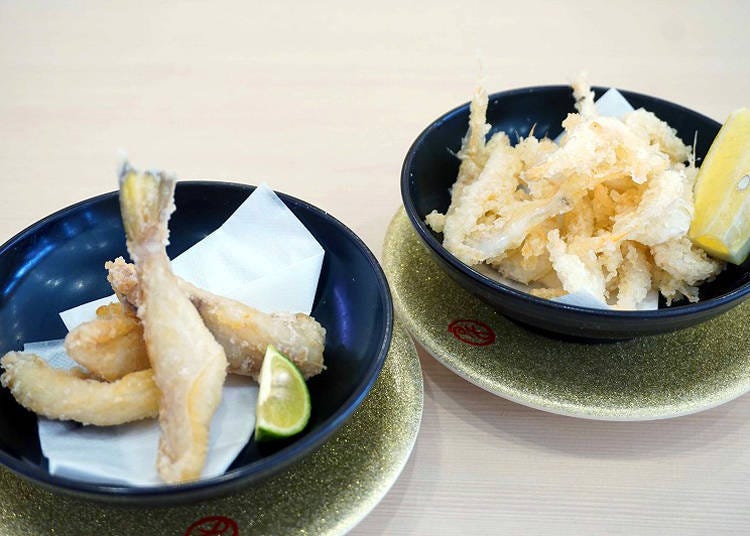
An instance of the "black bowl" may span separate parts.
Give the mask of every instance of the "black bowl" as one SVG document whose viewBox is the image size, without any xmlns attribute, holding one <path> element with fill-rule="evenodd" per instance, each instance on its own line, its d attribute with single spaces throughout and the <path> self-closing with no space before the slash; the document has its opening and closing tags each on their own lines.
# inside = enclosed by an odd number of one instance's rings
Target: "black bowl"
<svg viewBox="0 0 750 536">
<path fill-rule="evenodd" d="M 536 297 L 501 284 L 479 273 L 460 261 L 442 246 L 442 236 L 426 226 L 424 219 L 434 208 L 444 213 L 450 204 L 450 189 L 456 178 L 459 162 L 454 155 L 459 149 L 468 125 L 469 107 L 468 102 L 438 118 L 421 133 L 407 153 L 401 173 L 401 192 L 406 211 L 415 229 L 437 261 L 453 279 L 506 316 L 531 327 L 559 336 L 587 340 L 616 340 L 677 330 L 707 320 L 735 306 L 750 295 L 750 262 L 746 261 L 742 266 L 731 265 L 712 282 L 701 285 L 698 303 L 679 303 L 668 307 L 662 302 L 658 311 L 614 311 L 567 305 Z M 506 131 L 513 139 L 516 133 L 525 138 L 535 124 L 535 136 L 555 138 L 562 130 L 561 123 L 567 114 L 574 111 L 572 94 L 570 86 L 545 86 L 518 89 L 494 94 L 489 97 L 487 122 L 492 125 L 490 136 L 497 131 Z M 669 123 L 686 143 L 692 145 L 697 132 L 696 154 L 699 163 L 706 153 L 721 125 L 712 119 L 673 103 L 638 93 L 622 91 L 627 100 L 636 108 L 643 107 Z M 597 98 L 607 89 L 596 86 L 595 91 Z"/>
<path fill-rule="evenodd" d="M 323 211 L 303 201 L 283 194 L 278 195 L 322 245 L 325 255 L 312 315 L 326 328 L 325 371 L 308 382 L 312 403 L 312 414 L 309 425 L 301 435 L 281 443 L 258 444 L 251 440 L 222 476 L 176 486 L 140 487 L 95 484 L 51 475 L 39 444 L 35 415 L 18 405 L 7 390 L 0 387 L 0 462 L 18 474 L 51 489 L 102 500 L 145 505 L 170 504 L 224 494 L 261 479 L 312 452 L 349 418 L 365 397 L 380 372 L 389 347 L 393 322 L 391 296 L 381 268 L 364 243 L 347 227 Z M 126 252 L 116 191 L 93 198 L 62 210 L 29 227 L 0 248 L 0 352 L 22 348 L 24 342 L 63 338 L 66 330 L 57 312 L 110 293 L 102 263 Z M 170 222 L 170 256 L 176 256 L 220 226 L 255 189 L 248 185 L 214 182 L 179 182 L 176 189 L 176 210 Z"/>
</svg>

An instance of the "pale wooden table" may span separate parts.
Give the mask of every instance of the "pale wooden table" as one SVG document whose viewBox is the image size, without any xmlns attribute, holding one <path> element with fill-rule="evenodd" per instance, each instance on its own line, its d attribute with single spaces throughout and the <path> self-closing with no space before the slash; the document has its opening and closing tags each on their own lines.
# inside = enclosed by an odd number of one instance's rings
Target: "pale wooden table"
<svg viewBox="0 0 750 536">
<path fill-rule="evenodd" d="M 136 165 L 166 167 L 186 179 L 228 179 L 267 184 L 320 206 L 350 225 L 378 255 L 388 221 L 400 203 L 398 181 L 401 162 L 412 139 L 438 114 L 467 100 L 481 69 L 490 90 L 569 81 L 584 68 L 594 82 L 658 95 L 722 120 L 733 109 L 750 104 L 750 2 L 728 2 L 538 2 L 357 2 L 164 4 L 159 2 L 0 2 L 0 241 L 60 207 L 115 188 L 116 149 L 125 148 Z M 528 409 L 480 391 L 422 354 L 426 388 L 424 420 L 414 453 L 399 480 L 379 506 L 353 531 L 357 534 L 691 534 L 750 533 L 750 396 L 697 415 L 660 422 L 623 424 L 575 420 Z"/>
</svg>

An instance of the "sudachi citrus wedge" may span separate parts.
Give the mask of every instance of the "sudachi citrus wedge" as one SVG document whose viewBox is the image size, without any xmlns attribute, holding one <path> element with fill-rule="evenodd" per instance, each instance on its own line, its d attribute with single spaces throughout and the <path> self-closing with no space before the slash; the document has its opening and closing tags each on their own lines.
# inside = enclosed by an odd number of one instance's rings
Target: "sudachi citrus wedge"
<svg viewBox="0 0 750 536">
<path fill-rule="evenodd" d="M 274 347 L 269 345 L 266 351 L 259 375 L 259 387 L 256 416 L 255 441 L 261 441 L 289 437 L 302 431 L 309 421 L 311 409 L 310 396 L 303 376 L 294 364 Z"/>
<path fill-rule="evenodd" d="M 722 127 L 710 148 L 698 173 L 695 189 L 695 212 L 689 234 L 693 242 L 713 256 L 735 264 L 741 264 L 747 257 L 750 250 L 750 109 L 744 108 L 732 113 Z"/>
</svg>

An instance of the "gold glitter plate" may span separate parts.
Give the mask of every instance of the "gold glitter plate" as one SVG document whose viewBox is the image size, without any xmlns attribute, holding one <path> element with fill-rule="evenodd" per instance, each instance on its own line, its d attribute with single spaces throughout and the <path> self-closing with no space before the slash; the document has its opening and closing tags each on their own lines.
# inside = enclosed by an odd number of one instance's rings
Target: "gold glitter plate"
<svg viewBox="0 0 750 536">
<path fill-rule="evenodd" d="M 411 226 L 402 208 L 391 222 L 385 240 L 383 266 L 390 283 L 397 313 L 418 342 L 442 364 L 463 378 L 494 394 L 531 407 L 564 415 L 603 420 L 650 420 L 689 414 L 717 406 L 750 391 L 750 347 L 747 336 L 750 319 L 750 301 L 698 326 L 673 333 L 613 343 L 586 344 L 561 341 L 537 334 L 512 322 L 463 289 L 443 272 Z"/>
<path fill-rule="evenodd" d="M 63 536 L 98 534 L 117 535 L 155 535 L 196 536 L 204 534 L 235 536 L 250 534 L 339 534 L 349 530 L 365 517 L 387 492 L 402 470 L 415 443 L 423 409 L 423 379 L 415 348 L 404 329 L 396 322 L 390 349 L 381 373 L 367 397 L 349 421 L 321 448 L 286 471 L 237 494 L 196 504 L 169 508 L 138 509 L 106 505 L 51 493 L 20 478 L 0 467 L 0 534 L 5 536 L 53 534 Z"/>
</svg>

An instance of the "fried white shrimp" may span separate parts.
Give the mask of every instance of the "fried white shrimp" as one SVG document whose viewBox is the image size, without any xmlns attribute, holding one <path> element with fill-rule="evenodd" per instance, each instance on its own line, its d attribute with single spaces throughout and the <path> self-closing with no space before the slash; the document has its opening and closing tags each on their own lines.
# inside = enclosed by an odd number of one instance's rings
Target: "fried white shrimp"
<svg viewBox="0 0 750 536">
<path fill-rule="evenodd" d="M 694 214 L 693 188 L 696 176 L 695 157 L 692 149 L 681 141 L 675 130 L 652 113 L 640 108 L 620 118 L 599 116 L 587 81 L 578 79 L 572 86 L 577 113 L 568 114 L 562 124 L 564 131 L 559 143 L 529 135 L 514 146 L 499 132 L 485 145 L 476 133 L 490 130 L 486 123 L 486 93 L 478 91 L 471 102 L 469 131 L 463 141 L 459 174 L 451 196 L 451 203 L 445 214 L 434 211 L 425 218 L 428 225 L 443 235 L 443 244 L 456 258 L 477 269 L 491 267 L 499 276 L 524 285 L 534 295 L 553 298 L 566 293 L 584 291 L 616 308 L 636 308 L 657 289 L 670 301 L 682 297 L 697 299 L 697 286 L 715 276 L 723 265 L 700 255 L 683 242 Z"/>
<path fill-rule="evenodd" d="M 692 197 L 692 182 L 678 169 L 668 169 L 651 178 L 646 189 L 643 193 L 639 204 L 631 210 L 624 211 L 613 218 L 612 234 L 619 240 L 633 240 L 648 246 L 656 245 L 681 236 L 685 236 L 690 226 L 694 212 Z"/>
<path fill-rule="evenodd" d="M 469 127 L 466 135 L 462 140 L 461 148 L 456 155 L 461 161 L 456 181 L 452 187 L 451 194 L 454 201 L 462 197 L 464 189 L 472 183 L 477 178 L 487 159 L 487 145 L 484 139 L 490 127 L 485 121 L 488 102 L 488 96 L 483 87 L 478 86 L 473 96 L 470 105 Z M 442 232 L 446 219 L 445 215 L 434 212 L 427 216 L 432 222 Z M 454 206 L 452 202 L 449 214 Z"/>
<path fill-rule="evenodd" d="M 464 244 L 464 238 L 468 228 L 464 222 L 468 220 L 476 222 L 476 214 L 463 214 L 462 211 L 471 210 L 471 203 L 458 201 L 473 197 L 473 192 L 481 192 L 481 188 L 472 188 L 489 158 L 485 138 L 490 126 L 485 122 L 488 103 L 488 97 L 483 88 L 478 88 L 475 93 L 470 104 L 469 128 L 457 156 L 461 161 L 459 168 L 457 179 L 451 190 L 451 204 L 445 216 L 435 214 L 432 218 L 441 228 L 456 255 L 467 263 L 472 264 L 472 259 L 477 258 L 479 254 Z M 493 138 L 492 143 L 493 152 L 497 152 L 500 146 L 508 146 L 507 136 L 502 134 Z"/>
<path fill-rule="evenodd" d="M 97 318 L 76 327 L 65 337 L 64 345 L 67 353 L 73 360 L 84 367 L 95 377 L 108 381 L 114 381 L 129 373 L 150 368 L 150 364 L 143 336 L 143 331 L 140 321 L 120 304 L 116 303 L 96 309 Z"/>
<path fill-rule="evenodd" d="M 659 270 L 658 281 L 660 292 L 670 301 L 684 297 L 693 303 L 699 300 L 697 284 L 707 280 L 711 280 L 724 269 L 725 263 L 709 257 L 703 250 L 693 245 L 689 238 L 684 236 L 650 247 L 654 263 Z"/>
<path fill-rule="evenodd" d="M 640 137 L 647 138 L 651 144 L 658 146 L 661 151 L 669 156 L 674 163 L 681 163 L 689 160 L 691 156 L 690 148 L 683 143 L 677 135 L 675 130 L 651 112 L 642 109 L 638 109 L 628 114 L 624 117 L 623 122 L 631 129 L 637 133 Z"/>
<path fill-rule="evenodd" d="M 159 392 L 150 370 L 131 373 L 112 383 L 89 379 L 78 369 L 65 370 L 53 368 L 36 355 L 10 352 L 0 359 L 0 363 L 5 370 L 0 379 L 3 386 L 8 388 L 18 403 L 30 410 L 49 419 L 71 420 L 86 424 L 109 426 L 156 417 L 159 410 Z"/>
<path fill-rule="evenodd" d="M 173 199 L 175 180 L 163 173 L 137 173 L 126 165 L 120 180 L 120 206 L 127 239 L 128 250 L 136 265 L 141 296 L 137 312 L 143 326 L 145 342 L 155 381 L 161 393 L 159 404 L 159 420 L 161 431 L 157 461 L 158 473 L 169 484 L 199 479 L 206 458 L 211 420 L 219 404 L 227 366 L 225 352 L 208 330 L 196 310 L 175 279 L 165 249 L 168 236 L 167 221 L 174 208 Z"/>
<path fill-rule="evenodd" d="M 463 188 L 474 180 L 486 161 L 485 152 L 486 145 L 485 138 L 491 126 L 486 123 L 486 113 L 488 105 L 488 96 L 486 90 L 480 86 L 475 91 L 470 106 L 469 128 L 466 135 L 462 141 L 462 146 L 457 155 L 461 161 L 458 177 L 454 189 L 454 194 L 460 195 Z"/>
<path fill-rule="evenodd" d="M 618 280 L 616 305 L 617 309 L 629 310 L 636 309 L 646 298 L 652 287 L 651 266 L 647 255 L 633 243 L 624 243 L 625 250 L 624 261 L 620 268 L 620 276 Z"/>
<path fill-rule="evenodd" d="M 478 177 L 472 183 L 465 186 L 457 203 L 453 205 L 455 209 L 446 214 L 444 227 L 445 245 L 461 260 L 469 264 L 475 264 L 496 256 L 491 253 L 498 248 L 484 241 L 488 226 L 495 226 L 506 205 L 519 185 L 516 176 L 521 170 L 520 159 L 515 155 L 506 138 L 505 143 L 497 144 Z M 465 225 L 472 221 L 472 226 Z"/>
<path fill-rule="evenodd" d="M 568 247 L 560 237 L 558 229 L 554 229 L 548 233 L 548 247 L 551 262 L 561 281 L 563 289 L 568 293 L 573 293 L 581 291 L 587 291 L 599 301 L 606 302 L 606 290 L 604 276 L 594 257 L 591 251 L 589 256 L 581 257 L 568 251 Z"/>
<path fill-rule="evenodd" d="M 591 89 L 586 76 L 583 72 L 572 84 L 573 94 L 575 101 L 575 107 L 583 117 L 591 117 L 597 115 L 594 99 L 594 93 Z"/>
<path fill-rule="evenodd" d="M 312 316 L 300 313 L 264 313 L 235 300 L 219 296 L 198 288 L 177 277 L 178 284 L 196 308 L 206 326 L 225 350 L 230 373 L 252 376 L 257 379 L 266 349 L 269 344 L 277 348 L 292 360 L 306 379 L 324 370 L 323 357 L 325 330 Z M 140 305 L 141 294 L 135 267 L 120 257 L 104 265 L 108 271 L 108 280 L 120 299 L 136 307 Z"/>
</svg>

